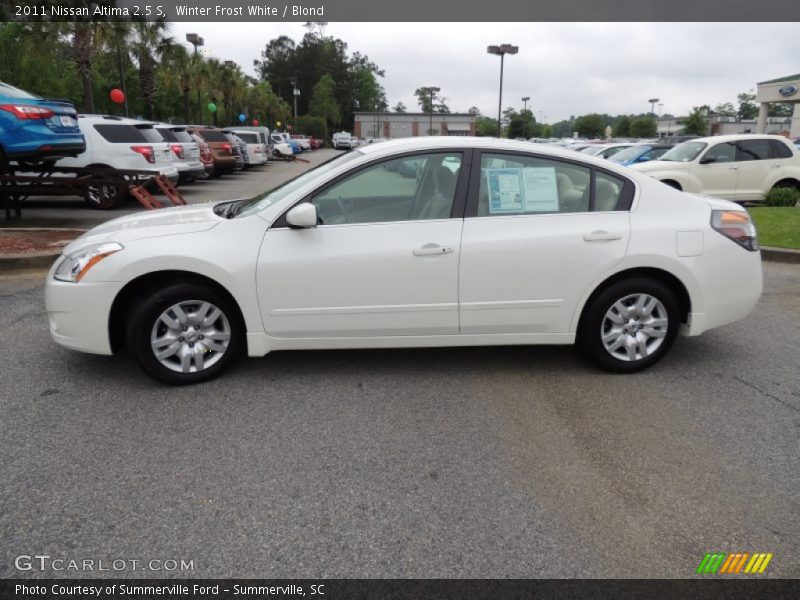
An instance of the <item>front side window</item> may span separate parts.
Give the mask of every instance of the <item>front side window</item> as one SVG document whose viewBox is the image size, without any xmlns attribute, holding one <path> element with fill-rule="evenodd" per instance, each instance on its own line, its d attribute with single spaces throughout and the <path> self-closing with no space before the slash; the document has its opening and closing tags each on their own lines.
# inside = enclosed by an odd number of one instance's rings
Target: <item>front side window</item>
<svg viewBox="0 0 800 600">
<path fill-rule="evenodd" d="M 756 139 L 752 140 L 743 140 L 738 142 L 739 151 L 738 160 L 742 161 L 765 160 L 773 159 L 772 151 L 772 147 L 769 139 Z"/>
<path fill-rule="evenodd" d="M 707 151 L 702 160 L 704 162 L 712 163 L 733 162 L 736 160 L 736 148 L 735 144 L 729 143 L 721 143 L 713 146 Z"/>
<path fill-rule="evenodd" d="M 321 224 L 328 225 L 416 220 L 446 219 L 450 217 L 455 197 L 457 183 L 462 161 L 461 152 L 443 152 L 402 157 L 375 164 L 360 170 L 313 196 L 311 201 L 316 207 Z"/>
<path fill-rule="evenodd" d="M 703 142 L 697 142 L 687 141 L 677 145 L 662 155 L 661 160 L 680 162 L 691 162 L 699 155 L 701 151 L 707 147 L 707 144 Z"/>
</svg>

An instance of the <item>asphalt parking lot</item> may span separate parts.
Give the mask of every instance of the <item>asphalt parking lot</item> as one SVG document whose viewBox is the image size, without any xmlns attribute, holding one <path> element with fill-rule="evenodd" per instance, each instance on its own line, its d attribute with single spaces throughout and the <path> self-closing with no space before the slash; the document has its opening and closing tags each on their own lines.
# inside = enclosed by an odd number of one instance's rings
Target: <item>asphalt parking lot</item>
<svg viewBox="0 0 800 600">
<path fill-rule="evenodd" d="M 19 571 L 13 565 L 16 556 L 40 554 L 72 560 L 192 560 L 193 572 L 124 570 L 106 575 L 224 577 L 689 577 L 707 551 L 774 552 L 766 577 L 800 577 L 800 435 L 800 268 L 767 262 L 765 296 L 748 320 L 690 339 L 681 338 L 665 361 L 640 375 L 622 376 L 601 373 L 568 347 L 286 352 L 246 361 L 223 378 L 192 388 L 168 388 L 145 377 L 128 357 L 91 356 L 62 349 L 50 341 L 45 317 L 42 273 L 0 277 L 0 329 L 4 332 L 0 408 L 0 482 L 0 577 L 94 576 L 100 573 Z"/>
<path fill-rule="evenodd" d="M 287 180 L 296 176 L 309 168 L 342 153 L 328 148 L 303 154 L 294 162 L 275 161 L 230 175 L 192 182 L 180 186 L 179 190 L 188 204 L 195 204 L 239 198 L 248 198 L 275 187 Z M 24 201 L 22 208 L 22 218 L 9 221 L 0 216 L 0 227 L 71 227 L 88 228 L 110 219 L 143 210 L 134 199 L 127 200 L 119 206 L 109 210 L 96 210 L 88 207 L 83 199 L 76 197 L 55 198 L 51 197 L 34 197 Z M 156 194 L 157 198 L 169 205 L 164 195 Z"/>
</svg>

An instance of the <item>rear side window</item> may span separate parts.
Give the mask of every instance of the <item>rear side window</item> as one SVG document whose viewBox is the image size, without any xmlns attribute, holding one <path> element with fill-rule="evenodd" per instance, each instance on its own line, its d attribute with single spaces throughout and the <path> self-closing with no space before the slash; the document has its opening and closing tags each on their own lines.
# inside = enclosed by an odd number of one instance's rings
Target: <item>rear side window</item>
<svg viewBox="0 0 800 600">
<path fill-rule="evenodd" d="M 774 158 L 784 159 L 787 158 L 791 158 L 793 155 L 791 150 L 788 145 L 784 143 L 777 140 L 769 140 L 772 147 Z"/>
<path fill-rule="evenodd" d="M 712 146 L 703 157 L 701 161 L 718 163 L 725 162 L 734 162 L 736 159 L 736 146 L 731 143 L 722 143 Z"/>
<path fill-rule="evenodd" d="M 737 159 L 740 161 L 767 160 L 773 158 L 772 147 L 769 140 L 765 139 L 757 139 L 755 140 L 742 140 L 737 143 L 738 151 Z"/>
<path fill-rule="evenodd" d="M 136 127 L 130 125 L 116 124 L 95 124 L 93 128 L 107 141 L 113 143 L 140 143 L 148 141 Z M 163 141 L 159 137 L 159 142 Z"/>
<path fill-rule="evenodd" d="M 225 134 L 220 131 L 212 130 L 199 130 L 198 132 L 206 141 L 211 142 L 227 142 L 229 141 L 225 135 Z"/>
<path fill-rule="evenodd" d="M 192 143 L 195 141 L 189 133 L 184 130 L 180 130 L 176 131 L 171 129 L 171 132 L 179 143 Z"/>
</svg>

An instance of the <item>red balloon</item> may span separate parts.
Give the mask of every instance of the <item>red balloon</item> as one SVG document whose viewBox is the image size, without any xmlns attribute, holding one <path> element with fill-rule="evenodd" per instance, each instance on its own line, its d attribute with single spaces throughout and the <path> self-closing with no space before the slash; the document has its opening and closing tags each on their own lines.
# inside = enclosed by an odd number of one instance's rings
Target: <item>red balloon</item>
<svg viewBox="0 0 800 600">
<path fill-rule="evenodd" d="M 125 96 L 122 90 L 116 88 L 112 89 L 109 95 L 111 100 L 115 103 L 121 104 L 125 101 Z"/>
<path fill-rule="evenodd" d="M 252 124 L 253 122 L 253 126 L 257 126 L 259 125 L 259 121 L 257 119 L 253 119 Z"/>
</svg>

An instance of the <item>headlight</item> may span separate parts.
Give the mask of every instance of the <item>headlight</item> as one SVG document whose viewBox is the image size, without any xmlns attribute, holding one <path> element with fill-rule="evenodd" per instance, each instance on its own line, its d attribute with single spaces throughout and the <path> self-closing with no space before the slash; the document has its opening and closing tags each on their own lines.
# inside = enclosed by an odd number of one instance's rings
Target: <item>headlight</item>
<svg viewBox="0 0 800 600">
<path fill-rule="evenodd" d="M 125 249 L 121 244 L 113 242 L 96 244 L 82 248 L 66 256 L 58 266 L 54 274 L 54 278 L 61 281 L 74 282 L 80 281 L 89 270 L 104 258 L 119 251 Z"/>
</svg>

